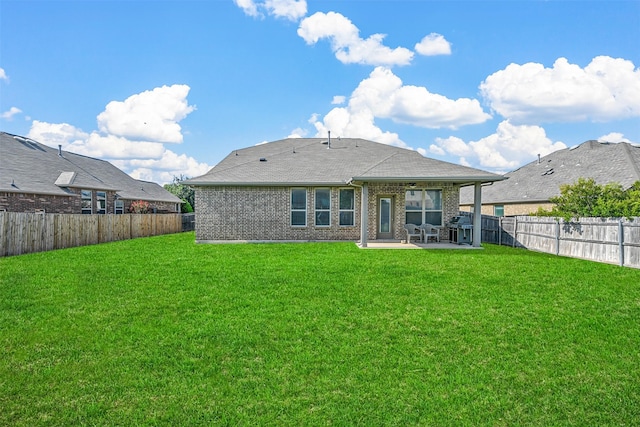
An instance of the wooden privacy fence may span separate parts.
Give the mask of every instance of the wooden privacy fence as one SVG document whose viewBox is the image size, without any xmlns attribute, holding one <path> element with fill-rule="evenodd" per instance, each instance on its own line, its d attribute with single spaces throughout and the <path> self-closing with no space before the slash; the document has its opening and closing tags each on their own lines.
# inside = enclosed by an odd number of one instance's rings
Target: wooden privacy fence
<svg viewBox="0 0 640 427">
<path fill-rule="evenodd" d="M 109 242 L 128 239 L 182 232 L 182 216 L 178 214 L 108 214 L 104 215 L 56 214 L 0 212 L 0 257 L 16 255 Z"/>
<path fill-rule="evenodd" d="M 499 218 L 482 215 L 482 242 L 519 247 L 564 256 L 578 258 L 636 268 L 640 268 L 640 218 L 582 218 L 574 222 L 567 222 L 557 218 L 524 216 Z"/>
</svg>

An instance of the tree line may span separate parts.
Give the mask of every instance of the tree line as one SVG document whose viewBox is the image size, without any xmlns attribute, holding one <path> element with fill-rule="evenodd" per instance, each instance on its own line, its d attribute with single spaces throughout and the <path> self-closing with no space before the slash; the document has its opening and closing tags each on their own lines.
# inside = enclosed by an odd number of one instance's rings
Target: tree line
<svg viewBox="0 0 640 427">
<path fill-rule="evenodd" d="M 593 178 L 579 178 L 577 182 L 560 186 L 560 195 L 549 199 L 555 206 L 550 210 L 538 209 L 535 215 L 561 217 L 567 222 L 574 218 L 589 217 L 622 218 L 640 217 L 640 181 L 636 181 L 630 188 L 624 189 L 619 183 L 597 184 Z"/>
<path fill-rule="evenodd" d="M 181 209 L 181 213 L 190 213 L 194 212 L 195 204 L 195 190 L 191 187 L 183 184 L 181 182 L 190 178 L 181 174 L 179 177 L 174 176 L 172 182 L 163 186 L 166 190 L 173 194 L 182 200 Z"/>
</svg>

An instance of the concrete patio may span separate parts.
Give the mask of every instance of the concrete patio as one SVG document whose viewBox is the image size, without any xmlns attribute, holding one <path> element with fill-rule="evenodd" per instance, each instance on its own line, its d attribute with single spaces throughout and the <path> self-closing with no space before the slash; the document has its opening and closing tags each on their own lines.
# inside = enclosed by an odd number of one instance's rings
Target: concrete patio
<svg viewBox="0 0 640 427">
<path fill-rule="evenodd" d="M 431 249 L 435 250 L 440 249 L 467 250 L 473 250 L 484 249 L 481 247 L 474 247 L 468 244 L 458 244 L 446 241 L 441 242 L 419 243 L 414 242 L 408 243 L 397 240 L 377 240 L 373 241 L 368 241 L 366 247 L 362 247 L 358 241 L 356 244 L 361 249 Z"/>
</svg>

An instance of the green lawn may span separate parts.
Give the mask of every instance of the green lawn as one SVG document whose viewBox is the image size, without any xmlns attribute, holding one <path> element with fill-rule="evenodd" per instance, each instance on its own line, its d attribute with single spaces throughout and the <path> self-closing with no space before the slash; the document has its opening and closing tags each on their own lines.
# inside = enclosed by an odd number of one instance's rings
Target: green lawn
<svg viewBox="0 0 640 427">
<path fill-rule="evenodd" d="M 639 426 L 640 422 L 640 271 L 497 246 L 478 251 L 360 250 L 352 243 L 332 243 L 195 245 L 193 232 L 0 259 L 0 425 L 23 426 L 48 425 L 435 425 Z"/>
</svg>

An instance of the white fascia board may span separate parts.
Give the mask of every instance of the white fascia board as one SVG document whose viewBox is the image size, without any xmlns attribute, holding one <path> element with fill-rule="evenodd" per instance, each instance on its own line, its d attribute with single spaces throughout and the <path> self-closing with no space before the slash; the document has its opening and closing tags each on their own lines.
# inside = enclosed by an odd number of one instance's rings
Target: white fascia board
<svg viewBox="0 0 640 427">
<path fill-rule="evenodd" d="M 504 180 L 507 178 L 494 175 L 492 176 L 462 177 L 453 177 L 449 176 L 439 177 L 355 177 L 350 181 L 357 182 L 422 182 L 426 181 L 437 182 L 450 182 L 459 183 L 463 186 L 472 185 L 478 182 L 484 183 Z"/>
<path fill-rule="evenodd" d="M 347 186 L 347 181 L 333 182 L 209 182 L 203 181 L 201 182 L 190 182 L 184 184 L 189 186 L 198 187 L 218 186 L 225 187 L 299 187 L 312 186 L 316 187 L 321 186 Z"/>
</svg>

